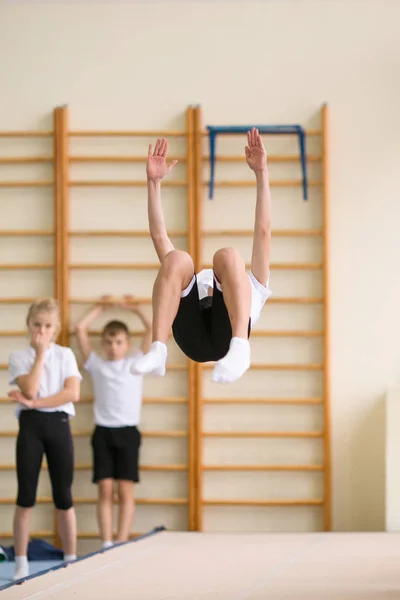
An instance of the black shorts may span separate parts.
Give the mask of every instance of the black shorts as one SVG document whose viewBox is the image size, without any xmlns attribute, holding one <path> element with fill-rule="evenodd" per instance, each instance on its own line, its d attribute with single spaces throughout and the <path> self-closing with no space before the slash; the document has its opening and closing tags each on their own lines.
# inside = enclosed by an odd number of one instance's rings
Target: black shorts
<svg viewBox="0 0 400 600">
<path fill-rule="evenodd" d="M 107 427 L 96 425 L 91 440 L 93 456 L 93 483 L 109 478 L 116 480 L 139 481 L 139 450 L 141 443 L 141 434 L 139 430 L 136 426 L 119 427 Z"/>
<path fill-rule="evenodd" d="M 175 341 L 186 356 L 195 361 L 201 363 L 220 360 L 227 354 L 232 337 L 232 330 L 228 312 L 224 301 L 222 292 L 217 288 L 217 282 L 214 276 L 213 296 L 207 297 L 200 300 L 198 292 L 197 278 L 187 296 L 181 298 L 177 314 L 173 323 L 172 330 Z M 251 323 L 249 318 L 248 336 L 250 336 Z"/>
</svg>

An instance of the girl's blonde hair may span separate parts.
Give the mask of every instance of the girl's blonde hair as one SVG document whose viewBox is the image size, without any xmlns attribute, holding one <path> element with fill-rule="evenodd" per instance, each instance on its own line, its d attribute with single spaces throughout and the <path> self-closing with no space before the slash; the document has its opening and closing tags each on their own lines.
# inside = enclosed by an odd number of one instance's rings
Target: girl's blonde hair
<svg viewBox="0 0 400 600">
<path fill-rule="evenodd" d="M 38 313 L 44 312 L 48 312 L 55 313 L 57 318 L 58 324 L 56 331 L 56 335 L 58 334 L 61 327 L 60 320 L 60 314 L 59 305 L 56 299 L 49 297 L 40 298 L 31 304 L 29 308 L 26 320 L 26 324 L 29 325 L 30 320 L 35 317 Z"/>
</svg>

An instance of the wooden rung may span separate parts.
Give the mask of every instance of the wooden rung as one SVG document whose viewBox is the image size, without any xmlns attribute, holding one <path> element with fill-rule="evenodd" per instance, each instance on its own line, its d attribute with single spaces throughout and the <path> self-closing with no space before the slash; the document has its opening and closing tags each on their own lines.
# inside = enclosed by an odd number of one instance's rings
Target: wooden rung
<svg viewBox="0 0 400 600">
<path fill-rule="evenodd" d="M 37 131 L 32 130 L 30 131 L 0 131 L 0 138 L 30 138 L 34 137 L 35 138 L 52 137 L 54 132 L 49 130 Z"/>
<path fill-rule="evenodd" d="M 147 187 L 147 180 L 73 180 L 69 182 L 69 186 L 74 187 Z M 186 181 L 172 180 L 164 180 L 163 183 L 163 187 L 184 187 L 187 185 Z"/>
<path fill-rule="evenodd" d="M 188 436 L 188 431 L 170 431 L 166 430 L 164 431 L 141 431 L 142 437 L 161 438 L 184 438 Z M 93 431 L 92 429 L 88 430 L 77 430 L 72 432 L 72 436 L 77 438 L 80 437 L 88 437 L 92 435 Z M 17 436 L 18 432 L 11 430 L 4 430 L 0 432 L 0 438 L 12 438 Z"/>
<path fill-rule="evenodd" d="M 203 465 L 201 468 L 202 471 L 250 471 L 273 471 L 271 472 L 302 471 L 311 472 L 324 470 L 324 465 Z"/>
<path fill-rule="evenodd" d="M 322 229 L 309 229 L 291 230 L 287 229 L 285 230 L 276 230 L 271 233 L 272 237 L 319 237 L 323 235 Z M 252 238 L 254 234 L 254 230 L 250 229 L 245 229 L 243 230 L 203 230 L 200 234 L 204 237 L 250 237 Z"/>
<path fill-rule="evenodd" d="M 294 338 L 305 338 L 321 337 L 325 334 L 323 331 L 307 331 L 293 330 L 289 331 L 281 330 L 283 331 L 260 330 L 252 330 L 251 337 L 280 337 L 287 338 L 285 337 Z"/>
<path fill-rule="evenodd" d="M 14 157 L 0 157 L 0 165 L 7 165 L 28 164 L 36 164 L 53 163 L 53 156 L 16 156 Z"/>
<path fill-rule="evenodd" d="M 88 532 L 84 531 L 82 532 L 78 532 L 77 534 L 77 538 L 80 539 L 89 539 L 91 540 L 100 539 L 100 533 L 98 532 Z M 135 539 L 142 536 L 143 534 L 144 533 L 131 532 L 129 535 L 129 539 Z M 113 537 L 116 538 L 117 534 L 116 530 L 113 533 Z"/>
<path fill-rule="evenodd" d="M 87 304 L 91 305 L 99 302 L 99 297 L 95 297 L 91 298 L 70 298 L 69 303 L 72 304 Z M 152 298 L 135 297 L 132 302 L 134 304 L 152 304 Z M 115 298 L 111 298 L 109 302 L 111 303 L 119 301 L 122 299 L 119 297 Z"/>
<path fill-rule="evenodd" d="M 53 181 L 49 180 L 35 180 L 31 181 L 27 180 L 25 181 L 0 181 L 0 188 L 18 188 L 41 187 L 46 187 L 53 186 Z"/>
<path fill-rule="evenodd" d="M 268 155 L 267 160 L 268 164 L 275 163 L 300 162 L 301 160 L 300 155 Z M 228 163 L 245 163 L 245 155 L 221 155 L 215 157 L 215 162 Z M 321 156 L 317 155 L 308 155 L 306 158 L 307 162 L 321 162 Z M 204 156 L 202 160 L 207 164 L 210 160 L 210 156 Z"/>
<path fill-rule="evenodd" d="M 22 263 L 20 264 L 0 264 L 0 270 L 40 270 L 53 269 L 55 264 L 51 263 L 40 263 L 32 264 Z"/>
<path fill-rule="evenodd" d="M 69 162 L 74 163 L 145 163 L 148 159 L 147 155 L 140 156 L 118 155 L 75 155 L 69 157 Z M 186 163 L 186 157 L 182 156 L 169 156 L 168 159 L 169 161 L 176 160 L 180 163 Z"/>
<path fill-rule="evenodd" d="M 324 298 L 318 297 L 276 297 L 272 296 L 272 297 L 268 299 L 268 304 L 290 304 L 299 305 L 320 304 L 324 304 Z"/>
<path fill-rule="evenodd" d="M 247 187 L 256 187 L 256 180 L 232 180 L 230 181 L 215 181 L 214 186 L 216 188 L 231 188 L 236 187 L 240 188 Z M 300 179 L 296 180 L 271 180 L 269 183 L 270 187 L 302 187 L 304 182 Z M 318 187 L 322 186 L 322 180 L 310 180 L 306 182 L 308 187 Z M 205 181 L 203 185 L 208 188 L 210 183 L 209 181 Z"/>
<path fill-rule="evenodd" d="M 79 231 L 70 231 L 69 234 L 70 237 L 121 237 L 144 238 L 151 238 L 150 234 L 148 230 L 142 230 L 138 231 L 132 230 L 83 230 Z M 168 236 L 172 238 L 179 237 L 186 237 L 188 234 L 188 232 L 184 230 L 172 230 L 168 232 Z"/>
<path fill-rule="evenodd" d="M 130 330 L 128 334 L 132 337 L 142 337 L 146 334 L 144 330 Z M 90 330 L 87 332 L 89 336 L 96 337 L 98 337 L 102 335 L 102 331 L 100 330 Z M 72 329 L 69 333 L 69 335 L 73 337 L 76 336 L 76 332 Z M 1 337 L 1 333 L 0 331 L 0 335 Z"/>
<path fill-rule="evenodd" d="M 0 337 L 22 337 L 27 335 L 27 331 L 25 330 L 2 330 L 4 331 L 0 331 Z"/>
<path fill-rule="evenodd" d="M 30 304 L 36 301 L 37 297 L 2 297 L 4 298 L 0 298 L 0 304 Z"/>
<path fill-rule="evenodd" d="M 163 465 L 141 465 L 140 468 L 141 471 L 156 471 L 154 472 L 163 471 L 187 471 L 188 469 L 187 465 L 173 464 L 165 464 Z M 81 463 L 74 466 L 74 470 L 82 471 L 91 470 L 93 466 L 92 463 Z M 15 471 L 16 467 L 15 464 L 0 464 L 0 471 Z M 45 462 L 41 468 L 45 470 L 48 470 L 47 464 Z"/>
<path fill-rule="evenodd" d="M 50 236 L 54 236 L 54 231 L 50 230 L 0 230 L 0 237 L 29 237 Z"/>
<path fill-rule="evenodd" d="M 143 400 L 143 404 L 187 404 L 188 399 L 184 397 L 146 397 Z M 82 396 L 79 402 L 81 404 L 89 404 L 93 402 L 93 398 L 89 396 Z M 11 403 L 16 404 L 13 400 L 7 397 L 0 397 L 0 403 L 7 403 L 7 404 Z"/>
<path fill-rule="evenodd" d="M 276 270 L 319 270 L 323 268 L 323 263 L 306 262 L 308 263 L 271 263 L 270 267 L 271 271 Z M 213 264 L 207 264 L 202 267 L 204 268 L 211 269 Z M 246 264 L 246 269 L 250 269 L 252 264 Z"/>
<path fill-rule="evenodd" d="M 126 269 L 130 270 L 134 269 L 141 270 L 157 270 L 161 267 L 159 263 L 138 263 L 134 264 L 130 263 L 75 263 L 77 264 L 72 264 L 67 267 L 71 270 L 122 270 Z"/>
<path fill-rule="evenodd" d="M 228 406 L 232 404 L 255 404 L 278 405 L 316 405 L 323 404 L 323 398 L 236 398 L 232 397 L 230 398 L 203 398 L 203 404 L 213 404 L 226 405 Z"/>
<path fill-rule="evenodd" d="M 325 434 L 321 431 L 203 431 L 202 434 L 205 437 L 232 438 L 322 438 Z"/>
<path fill-rule="evenodd" d="M 306 136 L 312 137 L 317 136 L 317 137 L 322 135 L 322 131 L 319 129 L 309 129 L 305 131 Z M 203 137 L 209 138 L 209 132 L 208 130 L 204 130 L 199 134 Z M 242 137 L 242 136 L 246 137 L 245 134 L 237 132 L 239 133 L 229 134 L 230 137 Z M 282 135 L 283 134 L 275 133 L 270 133 L 264 134 L 263 132 L 262 136 L 264 136 L 273 137 L 278 135 Z M 298 134 L 294 132 L 289 134 L 285 134 L 285 135 L 290 136 L 296 135 Z"/>
<path fill-rule="evenodd" d="M 136 504 L 147 505 L 184 505 L 188 504 L 188 500 L 184 498 L 136 498 L 135 501 Z M 97 504 L 97 498 L 84 498 L 74 497 L 74 505 L 88 505 Z M 54 500 L 50 497 L 41 497 L 36 500 L 36 504 L 52 504 Z M 15 504 L 15 498 L 0 498 L 0 505 L 11 505 Z M 114 499 L 114 503 L 118 503 L 116 499 Z"/>
<path fill-rule="evenodd" d="M 321 499 L 285 499 L 263 500 L 232 499 L 231 499 L 203 499 L 201 504 L 209 506 L 236 506 L 271 507 L 277 507 L 311 506 L 322 506 L 325 502 Z"/>
<path fill-rule="evenodd" d="M 163 137 L 167 138 L 176 137 L 186 137 L 186 132 L 178 130 L 164 131 L 156 131 L 146 130 L 140 131 L 102 130 L 95 131 L 85 130 L 77 130 L 68 132 L 69 137 L 93 137 L 91 138 L 100 137 L 147 137 L 154 138 Z"/>
<path fill-rule="evenodd" d="M 53 538 L 54 536 L 54 531 L 50 530 L 36 530 L 38 531 L 33 531 L 29 533 L 32 538 L 43 539 Z M 3 539 L 13 539 L 14 537 L 14 533 L 10 531 L 9 532 L 5 531 L 6 532 L 0 532 L 0 538 Z"/>
<path fill-rule="evenodd" d="M 308 364 L 304 363 L 292 364 L 279 363 L 275 364 L 265 363 L 252 363 L 249 370 L 263 370 L 286 371 L 320 371 L 324 368 L 322 364 Z M 214 368 L 214 363 L 204 363 L 199 365 L 202 369 L 210 369 Z"/>
</svg>

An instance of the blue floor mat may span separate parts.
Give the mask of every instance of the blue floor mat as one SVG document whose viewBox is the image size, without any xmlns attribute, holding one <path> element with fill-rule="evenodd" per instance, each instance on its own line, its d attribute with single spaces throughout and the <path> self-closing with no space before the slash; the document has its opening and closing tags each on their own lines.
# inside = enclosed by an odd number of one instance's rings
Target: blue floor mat
<svg viewBox="0 0 400 600">
<path fill-rule="evenodd" d="M 7 561 L 0 563 L 0 591 L 4 586 L 8 586 L 12 580 L 15 570 L 15 562 Z M 29 565 L 30 569 L 30 576 L 46 570 L 51 569 L 58 565 L 62 563 L 62 561 L 31 561 Z"/>
</svg>

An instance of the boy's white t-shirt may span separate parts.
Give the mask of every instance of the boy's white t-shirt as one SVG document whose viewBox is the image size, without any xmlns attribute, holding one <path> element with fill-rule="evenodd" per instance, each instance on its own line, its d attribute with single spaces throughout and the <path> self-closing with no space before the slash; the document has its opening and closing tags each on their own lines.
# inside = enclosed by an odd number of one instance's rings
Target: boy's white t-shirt
<svg viewBox="0 0 400 600">
<path fill-rule="evenodd" d="M 65 381 L 70 377 L 78 377 L 80 381 L 83 377 L 79 371 L 75 355 L 71 349 L 52 343 L 49 348 L 45 351 L 45 358 L 39 390 L 39 398 L 45 398 L 57 394 L 64 388 Z M 34 348 L 30 347 L 17 351 L 11 353 L 9 359 L 9 385 L 15 385 L 18 377 L 29 374 L 33 366 L 36 355 Z M 53 412 L 62 411 L 74 417 L 75 411 L 74 403 L 70 402 L 56 407 L 36 409 L 43 412 Z M 19 404 L 16 411 L 17 417 L 21 410 L 29 410 Z"/>
<path fill-rule="evenodd" d="M 139 425 L 142 400 L 142 376 L 137 376 L 130 373 L 130 368 L 133 361 L 144 354 L 140 352 L 123 359 L 114 361 L 104 359 L 92 351 L 84 367 L 90 374 L 92 378 L 94 395 L 94 417 L 96 425 L 111 427 L 135 426 Z"/>
<path fill-rule="evenodd" d="M 251 308 L 250 316 L 251 320 L 251 326 L 253 327 L 260 317 L 261 311 L 265 303 L 272 293 L 269 287 L 269 276 L 266 286 L 262 285 L 256 278 L 251 271 L 248 271 L 248 275 L 250 280 L 252 293 Z M 214 282 L 214 274 L 213 269 L 204 269 L 198 273 L 196 278 L 200 300 L 208 295 L 209 288 L 213 288 Z M 221 292 L 221 287 L 217 282 L 217 287 Z M 188 290 L 190 291 L 192 283 L 190 283 Z M 185 292 L 186 294 L 190 292 Z"/>
</svg>

